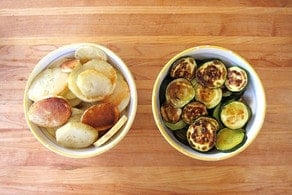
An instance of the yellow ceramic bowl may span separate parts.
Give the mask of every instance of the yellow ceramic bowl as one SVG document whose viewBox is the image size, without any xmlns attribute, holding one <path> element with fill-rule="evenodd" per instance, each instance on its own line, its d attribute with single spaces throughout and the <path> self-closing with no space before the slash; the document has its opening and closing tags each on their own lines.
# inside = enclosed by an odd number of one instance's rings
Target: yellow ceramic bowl
<svg viewBox="0 0 292 195">
<path fill-rule="evenodd" d="M 95 156 L 105 152 L 109 150 L 118 144 L 125 136 L 128 132 L 131 127 L 134 120 L 136 114 L 137 104 L 137 94 L 135 81 L 130 71 L 127 66 L 114 52 L 103 46 L 95 44 L 89 43 L 80 43 L 78 44 L 73 44 L 64 46 L 57 49 L 53 51 L 40 60 L 31 73 L 28 79 L 25 90 L 24 97 L 24 110 L 27 123 L 31 131 L 38 141 L 46 147 L 52 151 L 63 156 L 74 158 L 83 158 Z M 82 46 L 86 46 L 88 45 L 98 47 L 106 53 L 111 64 L 122 73 L 125 79 L 129 86 L 130 90 L 130 101 L 128 106 L 126 110 L 126 114 L 128 118 L 127 122 L 123 126 L 118 133 L 114 135 L 110 141 L 99 147 L 92 146 L 87 148 L 81 149 L 73 149 L 65 148 L 57 144 L 56 140 L 45 131 L 29 121 L 27 116 L 28 110 L 32 102 L 28 97 L 27 92 L 30 85 L 34 78 L 42 71 L 55 61 L 65 57 L 73 57 L 75 50 Z"/>
<path fill-rule="evenodd" d="M 260 80 L 257 74 L 250 64 L 244 59 L 240 56 L 234 52 L 224 48 L 215 46 L 210 46 L 206 45 L 187 49 L 178 54 L 168 61 L 159 74 L 155 82 L 152 97 L 152 109 L 154 118 L 157 126 L 160 132 L 170 145 L 180 152 L 192 158 L 208 161 L 214 161 L 226 159 L 234 156 L 238 154 L 244 150 L 254 141 L 260 130 L 263 124 L 265 116 L 266 104 L 265 94 L 264 89 Z M 210 152 L 206 153 L 199 152 L 184 144 L 180 142 L 176 139 L 171 131 L 164 124 L 160 112 L 160 102 L 159 97 L 160 89 L 162 82 L 169 72 L 169 70 L 172 65 L 174 61 L 183 56 L 191 56 L 197 59 L 210 59 L 214 58 L 221 59 L 227 66 L 233 64 L 243 67 L 248 72 L 249 76 L 249 83 L 243 96 L 246 101 L 251 108 L 252 112 L 252 116 L 246 127 L 247 139 L 243 146 L 233 152 L 227 153 L 220 152 L 215 150 Z"/>
</svg>

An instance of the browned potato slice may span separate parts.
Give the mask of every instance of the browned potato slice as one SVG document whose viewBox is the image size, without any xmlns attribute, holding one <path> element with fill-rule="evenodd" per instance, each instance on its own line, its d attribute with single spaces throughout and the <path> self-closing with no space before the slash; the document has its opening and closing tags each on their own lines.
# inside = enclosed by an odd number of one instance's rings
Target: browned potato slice
<svg viewBox="0 0 292 195">
<path fill-rule="evenodd" d="M 62 97 L 50 97 L 35 102 L 30 106 L 28 114 L 28 117 L 30 121 L 42 127 L 57 127 L 62 125 L 66 123 L 70 117 L 72 112 L 71 107 L 67 100 Z"/>
<path fill-rule="evenodd" d="M 82 116 L 81 119 L 82 122 L 89 125 L 93 127 L 97 130 L 100 131 L 105 130 L 110 128 L 116 123 L 119 118 L 119 112 L 116 106 L 110 103 L 102 103 L 92 106 L 85 111 Z"/>
<path fill-rule="evenodd" d="M 73 69 L 80 64 L 80 60 L 74 59 L 69 59 L 60 64 L 60 67 L 62 71 L 67 73 L 72 72 Z"/>
</svg>

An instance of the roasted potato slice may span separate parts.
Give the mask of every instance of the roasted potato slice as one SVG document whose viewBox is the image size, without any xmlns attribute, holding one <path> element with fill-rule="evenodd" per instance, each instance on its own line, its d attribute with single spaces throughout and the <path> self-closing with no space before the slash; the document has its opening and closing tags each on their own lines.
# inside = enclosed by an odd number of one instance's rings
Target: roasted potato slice
<svg viewBox="0 0 292 195">
<path fill-rule="evenodd" d="M 58 143 L 63 146 L 69 148 L 83 148 L 87 147 L 91 145 L 97 140 L 98 136 L 98 131 L 92 127 L 86 124 L 80 122 L 70 121 L 68 123 L 61 127 L 57 129 L 56 133 L 56 137 L 57 143 Z"/>
<path fill-rule="evenodd" d="M 93 102 L 102 100 L 106 97 L 113 93 L 116 83 L 116 79 L 117 75 L 114 69 L 110 64 L 102 65 L 100 69 L 95 68 L 96 63 L 90 63 L 91 65 L 84 66 L 80 65 L 74 68 L 74 70 L 69 74 L 68 81 L 68 86 L 72 93 L 82 100 L 86 102 Z"/>
<path fill-rule="evenodd" d="M 72 113 L 71 107 L 67 100 L 62 97 L 50 97 L 34 102 L 30 107 L 28 113 L 28 117 L 30 121 L 42 127 L 57 127 L 62 125 L 66 123 L 70 117 Z"/>
<path fill-rule="evenodd" d="M 62 72 L 60 68 L 56 67 L 57 68 L 52 68 L 46 69 L 39 74 L 33 81 L 30 86 L 28 90 L 28 98 L 34 101 L 40 100 L 46 97 L 51 96 L 56 96 L 60 93 L 66 89 L 67 85 L 68 74 L 63 72 Z"/>
<path fill-rule="evenodd" d="M 117 75 L 117 79 L 115 88 L 112 94 L 106 97 L 105 98 L 102 102 L 111 103 L 118 107 L 118 109 L 120 113 L 126 108 L 129 103 L 130 99 L 130 91 L 129 87 L 127 83 L 123 77 L 119 72 Z"/>
<path fill-rule="evenodd" d="M 117 74 L 115 69 L 114 69 L 112 65 L 105 61 L 96 59 L 94 59 L 87 62 L 88 63 L 83 64 L 83 69 L 85 70 L 92 69 L 103 74 L 104 75 L 109 79 L 111 80 L 113 86 L 115 86 L 117 78 Z"/>
<path fill-rule="evenodd" d="M 60 67 L 62 71 L 67 73 L 72 72 L 73 69 L 80 64 L 80 60 L 74 59 L 69 59 L 60 64 Z"/>
<path fill-rule="evenodd" d="M 110 128 L 118 121 L 119 117 L 119 112 L 116 106 L 110 103 L 99 103 L 101 104 L 94 105 L 90 107 L 86 110 L 85 111 L 82 116 L 81 119 L 82 122 L 89 125 L 93 127 L 97 130 L 99 131 L 106 130 Z"/>
<path fill-rule="evenodd" d="M 79 48 L 75 51 L 75 58 L 80 60 L 83 64 L 84 63 L 92 59 L 100 59 L 106 61 L 108 60 L 106 53 L 104 51 L 97 47 L 91 46 L 83 46 Z"/>
</svg>

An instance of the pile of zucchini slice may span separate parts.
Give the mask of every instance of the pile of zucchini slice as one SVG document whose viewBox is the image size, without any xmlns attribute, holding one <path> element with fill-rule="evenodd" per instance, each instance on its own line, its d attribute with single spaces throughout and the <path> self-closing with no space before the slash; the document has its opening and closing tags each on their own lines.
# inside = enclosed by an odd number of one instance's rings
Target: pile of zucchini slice
<svg viewBox="0 0 292 195">
<path fill-rule="evenodd" d="M 200 152 L 207 152 L 213 150 L 225 152 L 231 152 L 237 149 L 244 144 L 247 138 L 245 128 L 252 115 L 251 109 L 245 101 L 242 96 L 248 84 L 248 75 L 245 69 L 238 66 L 226 66 L 220 59 L 201 60 L 195 59 L 189 55 L 178 59 L 173 63 L 168 75 L 162 83 L 160 90 L 160 101 L 161 105 L 160 110 L 165 126 L 171 130 L 176 138 L 181 142 Z"/>
</svg>

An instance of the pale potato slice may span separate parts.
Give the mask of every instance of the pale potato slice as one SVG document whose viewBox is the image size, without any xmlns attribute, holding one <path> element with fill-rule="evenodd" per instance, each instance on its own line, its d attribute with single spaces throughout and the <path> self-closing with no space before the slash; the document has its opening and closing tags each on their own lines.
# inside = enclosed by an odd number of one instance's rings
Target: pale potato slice
<svg viewBox="0 0 292 195">
<path fill-rule="evenodd" d="M 81 115 L 85 112 L 83 110 L 76 108 L 72 108 L 72 116 L 79 115 Z"/>
<path fill-rule="evenodd" d="M 69 117 L 69 121 L 78 122 L 82 121 L 81 120 L 81 118 L 84 112 L 83 110 L 76 108 L 72 108 L 72 114 L 70 118 Z"/>
<path fill-rule="evenodd" d="M 78 98 L 74 98 L 76 99 L 68 99 L 68 101 L 72 108 L 73 107 L 77 106 L 83 101 Z"/>
<path fill-rule="evenodd" d="M 68 100 L 77 98 L 75 94 L 73 93 L 72 92 L 68 87 L 67 90 L 62 94 L 60 95 L 62 96 L 67 99 L 68 99 Z"/>
<path fill-rule="evenodd" d="M 88 63 L 83 64 L 83 69 L 85 70 L 89 69 L 93 69 L 105 75 L 106 77 L 110 79 L 113 85 L 114 86 L 115 86 L 117 78 L 117 74 L 116 71 L 112 65 L 105 61 L 100 60 L 96 59 L 94 59 L 87 62 Z"/>
<path fill-rule="evenodd" d="M 118 107 L 119 112 L 121 112 L 126 108 L 129 103 L 130 99 L 130 91 L 129 87 L 127 83 L 124 79 L 122 75 L 119 73 L 118 72 L 117 80 L 115 88 L 113 92 L 110 96 L 108 96 L 103 100 L 101 101 L 104 102 L 111 103 Z"/>
<path fill-rule="evenodd" d="M 82 94 L 83 94 L 87 97 L 100 97 L 99 100 L 100 100 L 109 95 L 113 92 L 113 86 L 110 80 L 103 74 L 94 70 L 90 69 L 86 70 L 79 74 L 77 78 L 76 83 Z"/>
<path fill-rule="evenodd" d="M 84 70 L 82 66 L 77 66 L 70 74 L 68 78 L 68 86 L 71 91 L 80 99 L 86 102 L 92 102 L 99 101 L 103 99 L 112 93 L 114 89 L 114 87 L 112 83 L 106 76 L 99 72 L 93 69 Z"/>
<path fill-rule="evenodd" d="M 56 133 L 56 137 L 57 143 L 58 143 L 63 146 L 69 148 L 83 148 L 87 147 L 91 145 L 97 140 L 98 136 L 98 131 L 97 131 L 92 127 L 88 125 L 78 122 L 70 121 L 63 126 L 57 129 Z"/>
<path fill-rule="evenodd" d="M 28 98 L 34 101 L 36 101 L 44 98 L 50 96 L 56 96 L 64 90 L 67 86 L 67 84 L 68 74 L 62 72 L 60 68 L 48 68 L 50 69 L 46 69 L 39 74 L 33 81 L 30 86 L 28 90 Z"/>
<path fill-rule="evenodd" d="M 106 61 L 108 60 L 106 53 L 104 51 L 97 47 L 91 46 L 83 46 L 79 48 L 75 51 L 75 58 L 80 60 L 83 64 L 84 63 L 92 59 L 100 59 Z"/>
</svg>

